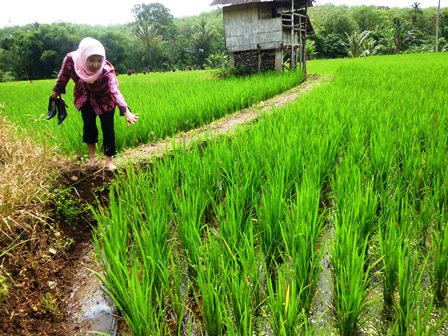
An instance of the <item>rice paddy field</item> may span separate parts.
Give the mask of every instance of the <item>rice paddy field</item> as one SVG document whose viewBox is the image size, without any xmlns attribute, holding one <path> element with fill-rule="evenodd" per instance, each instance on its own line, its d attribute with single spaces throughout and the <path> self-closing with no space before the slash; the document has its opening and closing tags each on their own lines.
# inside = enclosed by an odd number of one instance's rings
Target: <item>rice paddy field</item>
<svg viewBox="0 0 448 336">
<path fill-rule="evenodd" d="M 137 336 L 162 335 L 447 335 L 448 237 L 448 53 L 382 56 L 361 59 L 321 60 L 307 63 L 309 73 L 333 74 L 333 80 L 312 90 L 295 102 L 264 116 L 255 124 L 231 137 L 223 136 L 187 149 L 180 146 L 163 159 L 141 167 L 129 166 L 111 185 L 109 206 L 92 209 L 98 224 L 93 238 L 102 272 L 98 274 L 125 321 L 130 334 Z M 142 128 L 118 129 L 122 148 L 151 141 L 206 122 L 297 84 L 298 74 L 272 75 L 215 83 L 203 72 L 187 74 L 169 74 L 165 77 L 140 80 L 119 77 L 123 93 L 131 106 L 141 110 Z M 6 105 L 4 111 L 43 141 L 53 141 L 68 153 L 77 152 L 80 126 L 74 117 L 60 128 L 42 121 L 43 115 L 14 113 L 15 107 Z M 51 91 L 51 82 L 0 84 L 0 102 L 8 93 L 5 89 L 17 85 L 17 107 L 27 99 L 27 106 L 45 105 L 45 99 L 36 97 Z M 192 114 L 175 114 L 182 110 Z"/>
<path fill-rule="evenodd" d="M 102 278 L 108 292 L 121 311 L 133 335 L 192 334 L 223 335 L 295 335 L 299 334 L 370 335 L 447 335 L 446 296 L 448 273 L 448 240 L 447 217 L 448 183 L 447 164 L 448 128 L 448 54 L 426 54 L 310 62 L 309 72 L 334 73 L 333 81 L 314 90 L 296 102 L 262 119 L 248 130 L 232 138 L 222 137 L 187 151 L 180 147 L 162 162 L 141 170 L 131 168 L 113 184 L 109 207 L 95 211 L 98 222 L 96 237 L 97 255 L 104 271 Z"/>
<path fill-rule="evenodd" d="M 303 75 L 297 72 L 264 74 L 247 78 L 224 80 L 218 79 L 209 71 L 196 71 L 194 72 L 154 73 L 146 75 L 141 74 L 134 76 L 122 75 L 118 77 L 121 91 L 132 111 L 139 114 L 139 127 L 128 128 L 124 120 L 117 111 L 115 115 L 115 127 L 117 135 L 117 151 L 143 144 L 151 143 L 173 135 L 205 124 L 287 90 L 303 81 Z M 0 103 L 3 103 L 3 113 L 15 122 L 20 124 L 28 134 L 33 134 L 37 142 L 54 144 L 59 147 L 61 152 L 68 154 L 78 154 L 85 151 L 85 146 L 82 142 L 82 120 L 80 114 L 73 105 L 73 81 L 68 82 L 67 95 L 62 95 L 68 106 L 68 116 L 62 125 L 56 126 L 56 118 L 49 121 L 45 120 L 49 97 L 55 84 L 55 80 L 41 80 L 30 82 L 22 82 L 0 83 Z M 102 143 L 100 131 L 100 143 Z"/>
</svg>

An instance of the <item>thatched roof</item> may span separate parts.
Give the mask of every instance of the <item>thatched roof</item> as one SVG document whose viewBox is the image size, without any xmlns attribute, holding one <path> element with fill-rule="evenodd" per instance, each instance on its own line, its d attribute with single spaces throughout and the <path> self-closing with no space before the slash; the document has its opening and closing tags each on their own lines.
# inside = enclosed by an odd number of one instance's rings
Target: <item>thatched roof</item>
<svg viewBox="0 0 448 336">
<path fill-rule="evenodd" d="M 285 0 L 281 1 L 277 0 L 213 0 L 213 1 L 210 6 L 217 5 L 239 5 L 252 3 L 269 2 L 287 3 L 291 3 L 291 0 Z M 305 5 L 308 1 L 308 6 L 312 6 L 312 0 L 295 0 L 295 7 L 305 7 Z"/>
</svg>

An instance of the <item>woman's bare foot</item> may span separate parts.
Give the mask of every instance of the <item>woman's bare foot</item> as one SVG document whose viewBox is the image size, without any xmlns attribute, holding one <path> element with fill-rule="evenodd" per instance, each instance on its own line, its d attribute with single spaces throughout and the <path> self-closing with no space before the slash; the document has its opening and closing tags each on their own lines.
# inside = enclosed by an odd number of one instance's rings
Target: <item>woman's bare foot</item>
<svg viewBox="0 0 448 336">
<path fill-rule="evenodd" d="M 112 171 L 116 170 L 117 167 L 116 166 L 113 162 L 111 157 L 107 157 L 106 159 L 105 168 L 107 170 Z"/>
<path fill-rule="evenodd" d="M 89 167 L 93 167 L 97 166 L 98 162 L 98 158 L 97 157 L 93 157 L 92 159 L 91 157 L 87 164 Z"/>
</svg>

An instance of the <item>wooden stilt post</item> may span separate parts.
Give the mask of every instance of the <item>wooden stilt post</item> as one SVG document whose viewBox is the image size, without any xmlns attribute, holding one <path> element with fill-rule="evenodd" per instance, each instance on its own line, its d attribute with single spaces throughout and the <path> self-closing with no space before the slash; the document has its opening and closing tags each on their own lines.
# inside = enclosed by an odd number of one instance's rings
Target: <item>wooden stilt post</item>
<svg viewBox="0 0 448 336">
<path fill-rule="evenodd" d="M 307 14 L 308 8 L 308 1 L 306 1 L 305 4 L 305 14 L 304 33 L 303 31 L 304 37 L 303 56 L 303 60 L 302 69 L 305 79 L 307 74 L 306 59 L 306 50 L 307 32 L 307 26 L 308 18 Z"/>
<path fill-rule="evenodd" d="M 291 3 L 291 57 L 290 62 L 291 70 L 297 69 L 296 68 L 294 51 L 294 41 L 295 37 L 294 30 L 295 21 L 294 8 L 294 0 L 292 0 Z"/>
<path fill-rule="evenodd" d="M 301 66 L 303 66 L 303 52 L 302 54 L 303 47 L 302 30 L 302 16 L 299 16 L 299 27 L 298 31 L 299 35 L 299 58 Z"/>
</svg>

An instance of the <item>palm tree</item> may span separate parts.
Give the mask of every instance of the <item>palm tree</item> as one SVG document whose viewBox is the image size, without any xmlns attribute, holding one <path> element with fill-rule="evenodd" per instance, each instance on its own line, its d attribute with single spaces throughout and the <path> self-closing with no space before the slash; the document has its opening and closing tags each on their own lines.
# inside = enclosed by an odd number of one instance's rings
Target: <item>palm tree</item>
<svg viewBox="0 0 448 336">
<path fill-rule="evenodd" d="M 348 55 L 353 58 L 367 56 L 371 54 L 371 50 L 369 50 L 369 47 L 372 47 L 374 43 L 373 39 L 369 38 L 370 31 L 363 31 L 360 33 L 354 31 L 351 36 L 346 33 L 348 39 L 348 43 L 345 43 L 348 51 Z"/>
<path fill-rule="evenodd" d="M 313 59 L 316 54 L 317 54 L 315 41 L 308 39 L 306 39 L 306 44 L 305 48 L 306 50 L 306 54 L 307 60 L 309 60 Z"/>
<path fill-rule="evenodd" d="M 404 23 L 404 24 L 397 18 L 395 18 L 393 24 L 391 31 L 395 48 L 394 53 L 398 54 L 403 50 L 405 41 L 407 37 L 409 34 L 408 24 Z"/>
<path fill-rule="evenodd" d="M 145 55 L 150 66 L 153 68 L 155 67 L 157 59 L 160 53 L 160 49 L 163 42 L 162 37 L 158 34 L 158 30 L 156 29 L 154 25 L 145 20 L 136 22 L 136 35 L 141 41 L 143 45 L 145 51 Z"/>
<path fill-rule="evenodd" d="M 197 30 L 194 36 L 194 49 L 193 53 L 196 59 L 196 64 L 203 68 L 206 58 L 210 55 L 211 43 L 216 34 L 214 31 L 208 28 L 206 20 L 203 17 L 196 28 Z"/>
<path fill-rule="evenodd" d="M 418 15 L 422 13 L 422 11 L 419 7 L 420 3 L 416 2 L 414 2 L 411 7 L 412 7 L 412 22 L 414 26 L 416 24 Z"/>
</svg>

